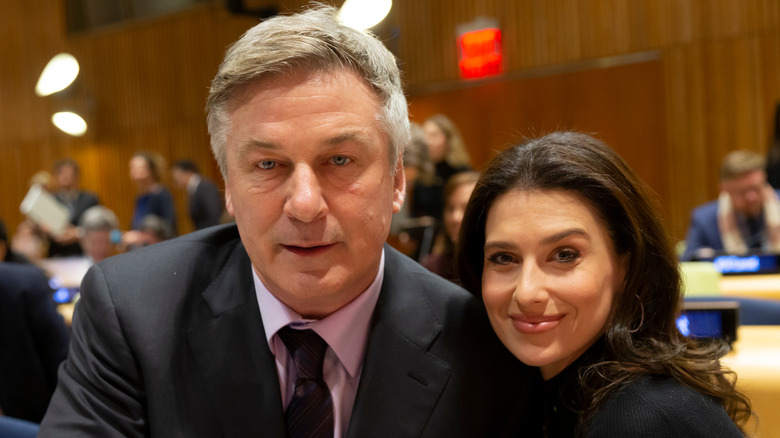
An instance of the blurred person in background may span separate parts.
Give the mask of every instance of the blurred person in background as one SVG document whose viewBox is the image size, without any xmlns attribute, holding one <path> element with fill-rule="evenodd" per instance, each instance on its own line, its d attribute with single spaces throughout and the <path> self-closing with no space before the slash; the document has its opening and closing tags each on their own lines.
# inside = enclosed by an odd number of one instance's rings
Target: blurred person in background
<svg viewBox="0 0 780 438">
<path fill-rule="evenodd" d="M 6 226 L 3 220 L 0 217 L 0 262 L 18 263 L 25 264 L 29 264 L 30 260 L 22 254 L 16 253 L 12 248 L 10 243 Z"/>
<path fill-rule="evenodd" d="M 443 114 L 436 114 L 425 121 L 422 125 L 430 159 L 434 166 L 434 175 L 430 183 L 420 180 L 414 185 L 413 202 L 411 209 L 412 215 L 416 217 L 425 216 L 433 216 L 437 221 L 441 221 L 444 208 L 444 187 L 450 177 L 454 174 L 472 169 L 469 155 L 457 126 Z"/>
<path fill-rule="evenodd" d="M 150 214 L 144 217 L 136 230 L 131 230 L 124 233 L 122 237 L 122 251 L 128 251 L 152 245 L 175 237 L 173 230 L 167 221 L 158 216 Z"/>
<path fill-rule="evenodd" d="M 76 161 L 66 158 L 55 163 L 54 172 L 57 188 L 53 194 L 56 199 L 67 208 L 70 215 L 70 226 L 59 236 L 49 236 L 49 244 L 48 257 L 81 255 L 83 251 L 80 244 L 77 226 L 86 210 L 99 204 L 97 195 L 80 189 L 80 168 Z"/>
<path fill-rule="evenodd" d="M 17 257 L 22 257 L 30 262 L 35 263 L 42 259 L 46 256 L 48 249 L 48 240 L 45 233 L 30 220 L 24 220 L 18 224 L 15 232 L 11 238 L 11 249 Z"/>
<path fill-rule="evenodd" d="M 435 225 L 432 217 L 414 217 L 411 210 L 414 194 L 413 188 L 418 181 L 425 185 L 430 185 L 433 179 L 433 164 L 429 158 L 422 127 L 413 121 L 410 125 L 411 131 L 411 141 L 403 151 L 403 169 L 406 181 L 407 192 L 405 201 L 400 211 L 393 216 L 390 231 L 390 241 L 398 249 L 408 256 L 417 259 L 420 251 L 420 244 L 424 237 L 427 227 Z"/>
<path fill-rule="evenodd" d="M 131 223 L 131 230 L 138 230 L 142 221 L 147 215 L 155 215 L 167 221 L 175 234 L 176 226 L 176 216 L 173 198 L 170 191 L 162 184 L 163 173 L 166 168 L 165 159 L 159 154 L 147 151 L 140 151 L 133 155 L 129 162 L 130 178 L 136 186 L 139 194 L 136 198 Z"/>
<path fill-rule="evenodd" d="M 116 246 L 120 241 L 119 222 L 115 213 L 111 210 L 103 206 L 98 205 L 87 209 L 82 216 L 79 225 L 80 244 L 83 250 L 83 255 L 90 259 L 91 263 L 97 263 L 118 252 Z"/>
<path fill-rule="evenodd" d="M 56 180 L 53 175 L 49 172 L 45 170 L 41 170 L 33 174 L 28 181 L 28 185 L 31 187 L 34 185 L 39 185 L 48 192 L 51 193 L 56 189 Z"/>
<path fill-rule="evenodd" d="M 181 189 L 185 189 L 188 195 L 188 211 L 194 227 L 197 230 L 220 224 L 225 211 L 223 198 L 214 182 L 202 176 L 194 162 L 190 160 L 177 160 L 172 167 L 172 177 L 176 186 Z"/>
<path fill-rule="evenodd" d="M 780 101 L 776 105 L 775 110 L 773 128 L 771 139 L 770 139 L 766 157 L 767 161 L 766 167 L 767 177 L 767 181 L 774 189 L 780 189 Z"/>
<path fill-rule="evenodd" d="M 40 260 L 46 258 L 48 254 L 49 242 L 49 233 L 32 219 L 28 217 L 27 219 L 19 223 L 11 239 L 11 248 L 15 254 L 23 256 L 31 262 L 36 263 Z M 35 186 L 39 187 L 45 192 L 51 194 L 55 186 L 54 179 L 50 172 L 41 170 L 37 172 L 29 179 L 28 184 L 31 189 Z"/>
<path fill-rule="evenodd" d="M 457 282 L 458 277 L 455 262 L 455 247 L 457 243 L 461 224 L 465 210 L 471 194 L 479 177 L 479 172 L 468 171 L 455 174 L 448 181 L 444 189 L 445 205 L 443 216 L 443 225 L 441 230 L 438 234 L 431 253 L 422 259 L 421 263 L 424 267 L 448 280 Z"/>
<path fill-rule="evenodd" d="M 720 193 L 718 199 L 698 207 L 692 211 L 690 224 L 686 237 L 686 249 L 681 260 L 708 258 L 723 254 L 780 253 L 780 191 L 774 190 L 767 181 L 765 157 L 751 151 L 739 150 L 730 153 L 724 157 L 720 171 Z"/>
<path fill-rule="evenodd" d="M 41 421 L 56 386 L 58 365 L 65 359 L 68 351 L 69 333 L 62 316 L 57 313 L 47 278 L 38 267 L 9 263 L 0 263 L 0 411 L 4 415 L 37 423 Z"/>
</svg>

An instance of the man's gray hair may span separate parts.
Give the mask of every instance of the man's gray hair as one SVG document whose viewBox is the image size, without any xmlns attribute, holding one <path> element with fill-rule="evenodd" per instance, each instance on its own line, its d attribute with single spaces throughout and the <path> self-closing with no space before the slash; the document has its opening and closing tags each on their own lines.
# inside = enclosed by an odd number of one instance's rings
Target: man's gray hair
<svg viewBox="0 0 780 438">
<path fill-rule="evenodd" d="M 391 169 L 394 173 L 400 155 L 410 138 L 407 103 L 402 89 L 400 73 L 394 56 L 381 42 L 369 33 L 348 27 L 338 22 L 336 16 L 337 10 L 329 6 L 319 5 L 299 14 L 271 18 L 251 28 L 229 49 L 212 83 L 207 103 L 208 117 L 208 128 L 211 138 L 211 147 L 224 178 L 227 179 L 227 160 L 225 147 L 231 122 L 228 112 L 228 105 L 234 93 L 243 86 L 259 78 L 297 72 L 332 71 L 338 69 L 348 69 L 360 75 L 372 87 L 382 107 L 376 117 L 381 123 L 388 137 Z"/>
<path fill-rule="evenodd" d="M 119 228 L 119 222 L 115 213 L 111 210 L 101 205 L 96 205 L 86 210 L 80 219 L 78 224 L 83 232 L 96 231 L 108 231 Z"/>
</svg>

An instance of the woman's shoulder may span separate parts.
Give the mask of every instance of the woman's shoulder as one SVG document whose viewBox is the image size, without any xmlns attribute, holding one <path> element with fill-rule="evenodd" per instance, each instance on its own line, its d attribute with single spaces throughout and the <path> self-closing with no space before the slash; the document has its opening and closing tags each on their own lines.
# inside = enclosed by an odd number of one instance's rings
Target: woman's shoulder
<svg viewBox="0 0 780 438">
<path fill-rule="evenodd" d="M 721 405 L 715 400 L 669 377 L 654 377 L 646 376 L 638 379 L 620 390 L 604 403 L 601 409 L 595 414 L 587 433 L 588 438 L 614 436 L 656 437 L 677 436 L 700 437 L 739 437 L 743 436 Z"/>
</svg>

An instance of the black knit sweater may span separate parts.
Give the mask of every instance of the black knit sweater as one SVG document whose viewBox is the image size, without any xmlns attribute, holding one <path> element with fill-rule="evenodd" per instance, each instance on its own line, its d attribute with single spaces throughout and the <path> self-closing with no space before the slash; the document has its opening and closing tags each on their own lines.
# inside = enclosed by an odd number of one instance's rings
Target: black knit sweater
<svg viewBox="0 0 780 438">
<path fill-rule="evenodd" d="M 644 438 L 689 437 L 693 438 L 742 437 L 741 433 L 725 411 L 716 401 L 670 377 L 643 376 L 621 389 L 607 400 L 595 414 L 586 428 L 584 436 L 588 438 L 627 437 Z M 588 353 L 543 385 L 545 398 L 544 433 L 547 438 L 575 437 L 578 417 L 577 369 L 595 355 L 592 348 Z"/>
</svg>

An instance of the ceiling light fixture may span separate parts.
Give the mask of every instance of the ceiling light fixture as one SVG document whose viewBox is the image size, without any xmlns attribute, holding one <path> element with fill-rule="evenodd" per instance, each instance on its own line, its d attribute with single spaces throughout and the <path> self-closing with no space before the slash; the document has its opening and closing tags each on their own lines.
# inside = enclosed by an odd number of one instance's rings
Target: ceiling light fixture
<svg viewBox="0 0 780 438">
<path fill-rule="evenodd" d="M 79 72 L 79 65 L 75 57 L 66 53 L 60 53 L 52 58 L 43 70 L 36 86 L 35 91 L 38 96 L 47 96 L 60 91 L 69 86 L 76 78 Z"/>
<path fill-rule="evenodd" d="M 58 128 L 69 135 L 76 136 L 80 136 L 84 135 L 87 129 L 87 124 L 83 118 L 74 112 L 66 111 L 55 113 L 52 117 L 52 123 Z"/>
<path fill-rule="evenodd" d="M 364 30 L 373 27 L 383 20 L 388 14 L 392 6 L 392 0 L 346 0 L 338 13 L 337 17 L 342 24 L 360 30 Z"/>
</svg>

